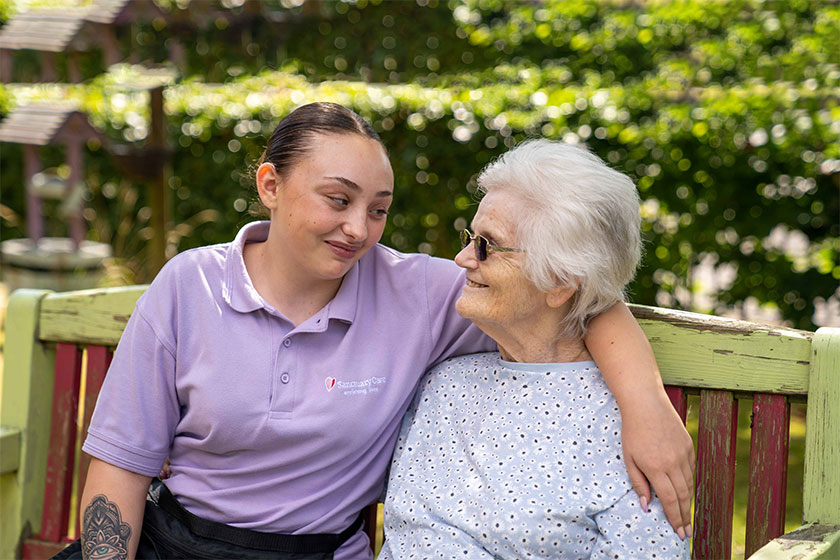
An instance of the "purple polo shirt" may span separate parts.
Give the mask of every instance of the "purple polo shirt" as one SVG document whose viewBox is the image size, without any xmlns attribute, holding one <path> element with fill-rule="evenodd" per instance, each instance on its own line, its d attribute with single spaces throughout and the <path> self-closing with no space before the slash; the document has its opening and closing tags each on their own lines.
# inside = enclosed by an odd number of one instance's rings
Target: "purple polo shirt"
<svg viewBox="0 0 840 560">
<path fill-rule="evenodd" d="M 406 255 L 377 244 L 347 274 L 334 300 L 297 327 L 263 300 L 253 286 L 243 262 L 243 244 L 267 238 L 267 221 L 244 226 L 232 243 L 199 248 L 179 254 L 166 265 L 137 304 L 116 351 L 93 416 L 83 451 L 109 463 L 146 476 L 157 476 L 166 456 L 170 457 L 173 475 L 165 483 L 189 511 L 208 519 L 258 531 L 288 533 L 337 533 L 351 524 L 361 508 L 379 498 L 403 415 L 426 368 L 450 356 L 494 349 L 495 344 L 453 310 L 465 276 L 453 262 L 416 254 Z M 367 537 L 359 532 L 340 549 L 335 558 L 369 558 Z"/>
</svg>

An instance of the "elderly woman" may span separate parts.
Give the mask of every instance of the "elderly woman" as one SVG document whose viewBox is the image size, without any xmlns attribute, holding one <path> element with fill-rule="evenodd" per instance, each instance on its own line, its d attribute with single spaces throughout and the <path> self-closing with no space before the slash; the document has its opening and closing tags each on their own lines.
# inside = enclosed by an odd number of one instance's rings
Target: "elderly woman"
<svg viewBox="0 0 840 560">
<path fill-rule="evenodd" d="M 449 359 L 429 371 L 404 422 L 391 471 L 385 510 L 385 541 L 381 558 L 679 558 L 687 552 L 687 543 L 670 528 L 659 500 L 640 504 L 623 465 L 619 408 L 582 341 L 589 319 L 622 299 L 625 286 L 633 277 L 641 254 L 639 199 L 632 181 L 581 147 L 537 139 L 517 147 L 486 168 L 479 177 L 479 189 L 485 193 L 469 231 L 462 232 L 463 249 L 455 259 L 466 271 L 466 282 L 457 304 L 457 311 L 498 342 L 499 351 Z"/>
</svg>

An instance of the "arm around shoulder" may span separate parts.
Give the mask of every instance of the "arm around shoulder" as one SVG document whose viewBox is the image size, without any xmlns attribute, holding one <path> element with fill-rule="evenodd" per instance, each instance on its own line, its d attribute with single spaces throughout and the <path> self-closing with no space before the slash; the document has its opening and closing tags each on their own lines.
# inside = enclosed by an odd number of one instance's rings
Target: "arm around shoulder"
<svg viewBox="0 0 840 560">
<path fill-rule="evenodd" d="M 692 441 L 666 394 L 650 344 L 627 306 L 621 302 L 591 320 L 585 340 L 587 348 L 599 367 L 606 383 L 618 402 L 622 418 L 622 447 L 629 476 L 645 510 L 651 499 L 648 480 L 662 502 L 669 521 L 676 532 L 682 537 L 691 534 L 690 515 L 695 454 Z"/>
<path fill-rule="evenodd" d="M 134 558 L 136 553 L 143 521 L 146 496 L 152 477 L 137 474 L 92 457 L 85 486 L 80 502 L 81 536 L 83 558 Z"/>
</svg>

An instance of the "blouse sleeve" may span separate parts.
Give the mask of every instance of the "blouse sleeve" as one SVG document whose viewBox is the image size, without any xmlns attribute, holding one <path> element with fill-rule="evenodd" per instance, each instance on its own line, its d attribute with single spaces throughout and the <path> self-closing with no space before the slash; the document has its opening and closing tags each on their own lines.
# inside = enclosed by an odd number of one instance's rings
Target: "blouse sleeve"
<svg viewBox="0 0 840 560">
<path fill-rule="evenodd" d="M 180 415 L 180 408 L 175 387 L 175 336 L 164 327 L 166 320 L 161 321 L 161 313 L 172 315 L 172 298 L 159 281 L 162 274 L 141 298 L 123 333 L 99 395 L 83 450 L 89 454 L 115 466 L 146 476 L 157 476 L 168 454 Z"/>
</svg>

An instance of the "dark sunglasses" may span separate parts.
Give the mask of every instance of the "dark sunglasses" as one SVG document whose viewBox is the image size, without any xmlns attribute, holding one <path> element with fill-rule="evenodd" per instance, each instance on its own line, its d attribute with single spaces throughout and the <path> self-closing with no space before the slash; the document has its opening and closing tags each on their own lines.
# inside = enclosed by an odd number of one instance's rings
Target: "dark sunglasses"
<svg viewBox="0 0 840 560">
<path fill-rule="evenodd" d="M 488 255 L 488 249 L 501 252 L 522 252 L 522 249 L 504 247 L 496 245 L 490 244 L 487 239 L 480 235 L 475 235 L 465 229 L 460 232 L 461 247 L 466 248 L 472 242 L 474 242 L 475 254 L 477 260 L 482 262 L 486 260 Z"/>
</svg>

